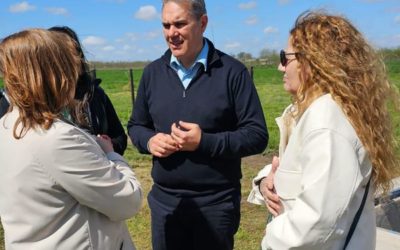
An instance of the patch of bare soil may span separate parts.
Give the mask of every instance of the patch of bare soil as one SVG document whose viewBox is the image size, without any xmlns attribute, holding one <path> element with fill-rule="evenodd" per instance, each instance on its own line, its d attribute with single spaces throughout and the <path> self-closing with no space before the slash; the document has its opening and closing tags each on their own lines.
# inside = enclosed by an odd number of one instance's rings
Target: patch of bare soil
<svg viewBox="0 0 400 250">
<path fill-rule="evenodd" d="M 271 163 L 273 156 L 278 154 L 276 153 L 269 153 L 267 154 L 259 154 L 246 157 L 242 158 L 242 165 L 248 166 L 250 167 L 261 168 L 266 165 Z"/>
</svg>

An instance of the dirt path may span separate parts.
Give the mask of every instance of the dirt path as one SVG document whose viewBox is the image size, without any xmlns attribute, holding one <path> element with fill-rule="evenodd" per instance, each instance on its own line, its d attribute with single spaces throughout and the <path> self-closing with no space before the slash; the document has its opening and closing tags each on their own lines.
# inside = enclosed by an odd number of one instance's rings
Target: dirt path
<svg viewBox="0 0 400 250">
<path fill-rule="evenodd" d="M 259 168 L 268 164 L 271 163 L 273 156 L 278 154 L 276 153 L 269 153 L 267 154 L 260 154 L 246 157 L 242 159 L 242 165 Z"/>
</svg>

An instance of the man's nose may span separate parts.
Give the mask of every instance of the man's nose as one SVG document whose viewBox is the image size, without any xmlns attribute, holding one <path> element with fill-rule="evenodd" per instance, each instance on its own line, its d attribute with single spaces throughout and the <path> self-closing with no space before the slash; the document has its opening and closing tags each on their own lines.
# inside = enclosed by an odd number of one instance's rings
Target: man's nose
<svg viewBox="0 0 400 250">
<path fill-rule="evenodd" d="M 177 28 L 173 25 L 171 25 L 168 31 L 168 35 L 171 36 L 176 36 L 177 34 Z"/>
</svg>

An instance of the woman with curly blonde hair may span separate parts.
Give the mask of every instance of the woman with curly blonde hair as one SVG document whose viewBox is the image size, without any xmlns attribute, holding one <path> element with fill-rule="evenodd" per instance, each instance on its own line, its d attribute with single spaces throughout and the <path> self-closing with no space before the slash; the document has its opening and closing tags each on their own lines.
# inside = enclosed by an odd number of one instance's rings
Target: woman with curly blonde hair
<svg viewBox="0 0 400 250">
<path fill-rule="evenodd" d="M 255 202 L 256 197 L 261 198 L 275 218 L 268 223 L 265 236 L 262 243 L 263 249 L 375 249 L 376 228 L 374 208 L 374 190 L 379 189 L 387 191 L 390 185 L 390 181 L 396 174 L 399 162 L 395 152 L 395 142 L 386 101 L 394 97 L 396 92 L 387 80 L 384 63 L 358 30 L 344 17 L 326 14 L 322 12 L 306 12 L 299 16 L 290 34 L 287 49 L 281 51 L 281 62 L 278 69 L 283 73 L 284 88 L 293 96 L 293 104 L 285 110 L 280 123 L 281 139 L 279 164 L 275 159 L 272 167 L 265 168 L 255 180 L 255 188 L 248 200 Z"/>
</svg>

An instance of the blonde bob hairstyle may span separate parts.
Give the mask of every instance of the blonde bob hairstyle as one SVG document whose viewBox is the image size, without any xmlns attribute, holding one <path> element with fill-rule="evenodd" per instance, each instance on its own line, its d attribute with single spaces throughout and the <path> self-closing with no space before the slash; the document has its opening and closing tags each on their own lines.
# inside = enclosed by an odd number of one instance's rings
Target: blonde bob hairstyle
<svg viewBox="0 0 400 250">
<path fill-rule="evenodd" d="M 346 115 L 369 154 L 373 169 L 373 180 L 375 187 L 379 187 L 386 191 L 390 188 L 391 179 L 396 175 L 399 161 L 396 155 L 394 136 L 392 132 L 391 123 L 387 106 L 387 101 L 397 98 L 395 89 L 388 82 L 384 63 L 374 50 L 366 41 L 361 33 L 344 17 L 325 14 L 321 11 L 312 12 L 308 11 L 299 16 L 290 32 L 290 40 L 295 52 L 298 63 L 299 78 L 301 83 L 298 91 L 294 98 L 294 102 L 297 106 L 297 118 L 301 116 L 314 99 L 323 94 L 329 93 L 338 104 Z"/>
<path fill-rule="evenodd" d="M 0 70 L 4 78 L 4 84 L 11 103 L 11 108 L 17 108 L 19 111 L 19 117 L 14 126 L 14 137 L 19 140 L 30 129 L 35 129 L 39 128 L 47 130 L 53 123 L 55 119 L 60 118 L 63 110 L 73 106 L 73 101 L 77 79 L 81 69 L 81 58 L 77 51 L 75 42 L 67 35 L 59 32 L 53 32 L 42 29 L 29 29 L 11 35 L 2 40 L 0 44 Z"/>
</svg>

